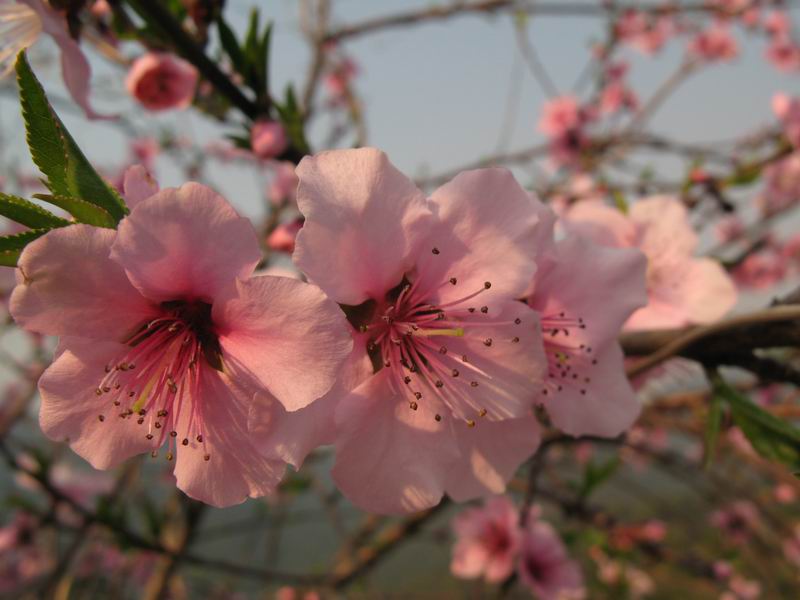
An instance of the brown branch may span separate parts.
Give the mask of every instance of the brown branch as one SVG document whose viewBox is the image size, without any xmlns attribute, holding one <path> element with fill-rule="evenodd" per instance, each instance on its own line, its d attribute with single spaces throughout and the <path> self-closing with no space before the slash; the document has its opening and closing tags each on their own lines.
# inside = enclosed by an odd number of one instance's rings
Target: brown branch
<svg viewBox="0 0 800 600">
<path fill-rule="evenodd" d="M 628 10 L 653 13 L 664 12 L 664 8 L 656 6 L 643 6 L 639 3 L 616 4 L 612 9 L 599 4 L 591 4 L 563 1 L 541 2 L 521 2 L 517 0 L 480 0 L 471 2 L 454 2 L 448 5 L 435 6 L 420 10 L 407 11 L 366 20 L 360 23 L 341 27 L 328 33 L 326 37 L 326 41 L 339 41 L 378 31 L 413 25 L 442 21 L 471 14 L 490 15 L 503 10 L 514 10 L 537 16 L 562 17 L 603 17 L 614 11 L 622 12 Z M 717 9 L 707 3 L 698 2 L 684 5 L 678 9 L 682 12 L 715 12 Z"/>
</svg>

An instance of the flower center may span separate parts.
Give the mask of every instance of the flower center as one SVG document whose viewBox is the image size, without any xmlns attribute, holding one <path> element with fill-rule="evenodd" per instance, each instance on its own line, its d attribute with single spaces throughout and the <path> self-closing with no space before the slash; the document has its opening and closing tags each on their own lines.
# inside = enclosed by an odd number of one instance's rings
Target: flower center
<svg viewBox="0 0 800 600">
<path fill-rule="evenodd" d="M 419 283 L 427 279 L 420 276 L 413 281 L 406 278 L 381 301 L 370 301 L 348 313 L 352 323 L 362 332 L 370 335 L 367 347 L 375 371 L 388 368 L 393 391 L 407 399 L 409 408 L 416 411 L 428 397 L 434 398 L 433 407 L 444 406 L 456 418 L 474 428 L 477 417 L 505 417 L 487 405 L 487 398 L 493 386 L 484 352 L 480 352 L 480 360 L 473 361 L 468 349 L 477 339 L 484 350 L 499 344 L 517 344 L 520 340 L 519 335 L 507 335 L 503 327 L 516 327 L 522 323 L 521 318 L 510 321 L 493 320 L 488 306 L 481 306 L 477 298 L 492 287 L 488 280 L 478 289 L 468 290 L 461 296 L 445 302 L 435 302 L 436 293 L 444 286 L 458 286 L 457 276 L 435 284 Z M 441 422 L 443 415 L 435 408 L 434 419 Z M 437 248 L 432 248 L 433 258 L 440 254 Z M 489 334 L 504 335 L 495 341 Z M 484 391 L 484 385 L 492 386 Z"/>
<path fill-rule="evenodd" d="M 135 420 L 138 425 L 145 427 L 147 440 L 157 439 L 159 447 L 169 439 L 167 459 L 172 460 L 178 436 L 183 446 L 203 447 L 205 461 L 211 458 L 205 451 L 205 426 L 200 395 L 200 368 L 203 364 L 217 370 L 222 370 L 221 350 L 211 320 L 211 305 L 203 302 L 177 300 L 160 304 L 163 312 L 160 317 L 141 325 L 124 343 L 128 348 L 105 366 L 105 373 L 95 392 L 99 396 L 107 395 L 119 418 Z M 105 414 L 99 414 L 98 421 L 105 421 Z"/>
</svg>

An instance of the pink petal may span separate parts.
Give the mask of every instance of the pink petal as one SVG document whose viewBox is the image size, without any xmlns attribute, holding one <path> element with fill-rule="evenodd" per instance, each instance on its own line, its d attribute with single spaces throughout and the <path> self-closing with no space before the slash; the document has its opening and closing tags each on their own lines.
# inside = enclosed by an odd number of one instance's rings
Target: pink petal
<svg viewBox="0 0 800 600">
<path fill-rule="evenodd" d="M 125 201 L 129 208 L 133 208 L 142 201 L 156 194 L 159 190 L 159 184 L 146 168 L 141 165 L 135 165 L 128 168 L 124 173 L 123 186 L 123 193 Z"/>
<path fill-rule="evenodd" d="M 567 230 L 581 235 L 602 246 L 627 247 L 635 245 L 637 236 L 636 227 L 621 211 L 598 202 L 582 201 L 572 206 L 568 211 L 563 224 Z"/>
<path fill-rule="evenodd" d="M 57 359 L 44 373 L 39 382 L 41 404 L 39 420 L 42 430 L 49 438 L 59 441 L 68 441 L 72 449 L 98 469 L 108 469 L 135 455 L 151 450 L 156 442 L 146 440 L 144 430 L 129 419 L 119 418 L 120 409 L 113 406 L 107 395 L 98 396 L 95 392 L 104 375 L 109 358 L 117 355 L 127 347 L 120 344 L 76 337 L 65 337 L 61 340 Z"/>
<path fill-rule="evenodd" d="M 156 314 L 155 308 L 131 285 L 123 269 L 109 258 L 110 249 L 117 235 L 116 231 L 84 225 L 72 225 L 64 228 L 55 229 L 28 245 L 19 259 L 18 281 L 10 300 L 10 312 L 19 325 L 31 331 L 52 335 L 71 335 L 112 341 L 121 339 L 134 327 Z"/>
<path fill-rule="evenodd" d="M 320 446 L 333 444 L 335 439 L 335 411 L 341 398 L 372 374 L 372 366 L 365 350 L 365 343 L 363 339 L 354 348 L 341 370 L 335 386 L 331 391 L 305 408 L 291 412 L 286 411 L 278 401 L 265 394 L 258 395 L 252 403 L 248 420 L 248 429 L 259 438 L 259 447 L 263 453 L 276 455 L 297 469 L 301 467 L 305 458 L 311 451 Z"/>
<path fill-rule="evenodd" d="M 424 196 L 409 179 L 392 166 L 385 154 L 372 148 L 353 150 L 335 150 L 304 158 L 296 170 L 299 180 L 297 203 L 306 220 L 297 238 L 294 259 L 296 265 L 337 302 L 352 305 L 360 304 L 369 298 L 382 299 L 387 291 L 396 286 L 411 268 L 419 245 L 430 224 L 431 215 Z"/>
<path fill-rule="evenodd" d="M 420 278 L 430 282 L 431 287 L 452 277 L 457 277 L 458 285 L 441 287 L 437 299 L 446 301 L 483 288 L 485 282 L 489 281 L 492 287 L 479 299 L 486 305 L 493 298 L 519 297 L 523 294 L 530 281 L 536 266 L 533 259 L 540 245 L 539 228 L 546 229 L 543 219 L 550 211 L 521 188 L 509 170 L 498 168 L 465 171 L 434 192 L 430 200 L 437 212 L 437 223 L 428 237 L 424 264 L 418 267 Z M 433 247 L 439 251 L 438 255 L 430 254 Z"/>
<path fill-rule="evenodd" d="M 335 482 L 344 495 L 361 509 L 382 514 L 396 514 L 418 511 L 438 504 L 443 494 L 448 467 L 457 457 L 457 449 L 444 422 L 435 422 L 434 415 L 437 407 L 430 402 L 420 403 L 418 410 L 411 410 L 405 398 L 394 394 L 391 388 L 388 371 L 383 369 L 342 400 L 336 416 L 341 432 L 336 444 L 336 461 L 332 473 Z"/>
<path fill-rule="evenodd" d="M 459 368 L 461 378 L 469 379 L 472 367 L 489 376 L 480 378 L 480 385 L 469 388 L 469 399 L 475 414 L 458 414 L 461 418 L 474 420 L 482 409 L 487 411 L 485 420 L 498 420 L 527 416 L 536 391 L 542 384 L 547 370 L 538 315 L 522 302 L 507 301 L 489 310 L 490 320 L 505 323 L 501 325 L 470 326 L 469 336 L 450 338 L 447 343 L 448 355 L 460 357 L 466 354 L 470 362 Z M 515 323 L 515 319 L 520 319 L 520 324 Z M 486 342 L 491 339 L 490 347 Z"/>
<path fill-rule="evenodd" d="M 480 421 L 472 428 L 465 427 L 460 423 L 451 423 L 461 456 L 459 460 L 450 465 L 446 485 L 447 494 L 458 503 L 476 498 L 504 492 L 507 482 L 512 478 L 518 467 L 536 451 L 540 441 L 540 428 L 536 419 L 530 415 L 525 417 L 496 422 Z"/>
<path fill-rule="evenodd" d="M 191 497 L 216 507 L 223 507 L 241 503 L 249 497 L 261 497 L 274 491 L 284 473 L 284 463 L 263 457 L 256 449 L 257 438 L 247 431 L 247 418 L 252 394 L 222 373 L 209 369 L 201 369 L 201 397 L 193 400 L 202 403 L 204 420 L 208 423 L 210 429 L 202 445 L 192 441 L 188 447 L 178 447 L 174 474 L 178 487 Z M 182 418 L 187 419 L 189 411 L 182 411 Z"/>
<path fill-rule="evenodd" d="M 208 187 L 195 183 L 188 183 L 178 188 L 166 189 L 139 203 L 120 224 L 117 239 L 112 247 L 111 258 L 125 268 L 132 283 L 147 297 L 155 301 L 165 301 L 188 298 L 210 301 L 232 284 L 235 278 L 248 276 L 253 271 L 261 256 L 256 235 L 251 223 L 237 214 L 230 204 Z"/>
<path fill-rule="evenodd" d="M 244 370 L 256 378 L 290 411 L 303 408 L 330 391 L 352 347 L 351 329 L 339 307 L 314 286 L 289 278 L 263 276 L 236 283 L 236 292 L 216 303 L 213 308 L 213 318 L 216 325 L 224 360 L 238 370 Z"/>
<path fill-rule="evenodd" d="M 543 321 L 563 313 L 570 318 L 582 318 L 587 328 L 569 331 L 573 342 L 579 341 L 594 347 L 600 347 L 617 338 L 624 323 L 635 310 L 646 305 L 648 301 L 645 283 L 646 258 L 639 250 L 611 248 L 596 245 L 577 235 L 570 235 L 556 245 L 556 253 L 536 274 L 534 290 L 528 300 L 531 307 L 541 314 Z"/>
<path fill-rule="evenodd" d="M 632 388 L 625 375 L 624 366 L 624 356 L 618 343 L 612 341 L 605 347 L 597 347 L 595 353 L 597 363 L 587 372 L 591 374 L 591 383 L 580 387 L 565 385 L 560 392 L 539 396 L 554 424 L 554 425 L 566 433 L 573 436 L 592 435 L 607 437 L 615 437 L 629 428 L 638 417 L 641 407 Z M 585 389 L 585 394 L 580 394 L 580 389 Z"/>
<path fill-rule="evenodd" d="M 477 578 L 483 573 L 487 563 L 488 557 L 488 551 L 484 545 L 474 541 L 470 540 L 465 543 L 460 543 L 455 546 L 453 550 L 453 555 L 450 566 L 450 570 L 454 576 L 468 579 Z"/>
<path fill-rule="evenodd" d="M 669 196 L 654 196 L 635 203 L 630 210 L 630 220 L 641 228 L 642 232 L 639 244 L 640 249 L 652 260 L 666 256 L 670 257 L 691 255 L 697 246 L 698 238 L 689 221 L 688 212 L 681 201 Z"/>
</svg>

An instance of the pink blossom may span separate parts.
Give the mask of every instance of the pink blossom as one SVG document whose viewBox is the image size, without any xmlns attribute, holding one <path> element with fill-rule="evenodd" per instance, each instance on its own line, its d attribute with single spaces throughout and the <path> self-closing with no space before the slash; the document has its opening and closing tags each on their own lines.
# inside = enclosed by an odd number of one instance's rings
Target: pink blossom
<svg viewBox="0 0 800 600">
<path fill-rule="evenodd" d="M 785 504 L 790 504 L 796 501 L 797 497 L 797 492 L 794 486 L 784 483 L 776 485 L 773 489 L 773 496 L 778 503 Z"/>
<path fill-rule="evenodd" d="M 713 512 L 710 518 L 711 524 L 722 532 L 728 540 L 737 545 L 741 545 L 746 543 L 760 523 L 760 518 L 758 510 L 754 504 L 747 500 L 738 500 Z"/>
<path fill-rule="evenodd" d="M 63 81 L 71 97 L 83 110 L 88 119 L 109 118 L 94 111 L 89 102 L 91 68 L 79 45 L 71 36 L 64 15 L 42 0 L 0 0 L 0 38 L 2 42 L 0 49 L 0 78 L 8 74 L 12 69 L 18 53 L 36 43 L 42 33 L 49 35 L 57 45 L 61 53 L 60 58 Z"/>
<path fill-rule="evenodd" d="M 757 204 L 763 215 L 767 216 L 774 215 L 797 203 L 800 198 L 798 191 L 800 187 L 800 151 L 796 151 L 786 157 L 768 166 L 764 171 L 764 189 L 762 193 L 757 199 Z"/>
<path fill-rule="evenodd" d="M 616 34 L 622 42 L 627 43 L 646 54 L 651 55 L 659 51 L 674 32 L 673 20 L 668 16 L 654 17 L 648 17 L 645 13 L 634 10 L 626 10 L 616 24 Z"/>
<path fill-rule="evenodd" d="M 736 240 L 742 237 L 745 232 L 745 228 L 744 224 L 739 216 L 735 214 L 728 215 L 720 219 L 715 226 L 715 232 L 718 240 L 724 243 L 728 243 Z"/>
<path fill-rule="evenodd" d="M 540 131 L 551 137 L 556 137 L 561 136 L 570 131 L 577 129 L 583 125 L 586 120 L 585 115 L 577 99 L 573 96 L 562 96 L 546 103 L 543 109 L 538 125 Z"/>
<path fill-rule="evenodd" d="M 785 11 L 773 11 L 766 16 L 762 23 L 765 31 L 768 35 L 782 37 L 790 34 L 791 28 L 791 21 L 788 15 Z"/>
<path fill-rule="evenodd" d="M 429 200 L 376 149 L 337 150 L 305 158 L 296 169 L 300 180 L 296 201 L 306 220 L 297 238 L 294 260 L 300 270 L 346 308 L 363 356 L 371 358 L 373 367 L 365 380 L 341 400 L 336 408 L 337 440 L 333 477 L 342 492 L 357 505 L 372 512 L 393 513 L 419 510 L 436 504 L 445 492 L 458 501 L 500 493 L 518 465 L 534 451 L 538 443 L 537 422 L 531 414 L 531 389 L 542 381 L 545 364 L 536 312 L 514 299 L 522 295 L 533 274 L 539 220 L 530 197 L 504 168 L 467 171 L 437 190 Z"/>
<path fill-rule="evenodd" d="M 290 162 L 279 162 L 273 164 L 273 174 L 268 189 L 268 196 L 271 203 L 275 205 L 281 205 L 285 203 L 294 201 L 298 184 L 298 179 L 295 170 L 295 165 Z"/>
<path fill-rule="evenodd" d="M 483 577 L 487 582 L 494 583 L 501 582 L 510 576 L 513 571 L 520 544 L 519 512 L 505 495 L 488 499 L 483 506 L 462 511 L 453 521 L 453 529 L 456 537 L 450 569 L 455 577 L 468 578 Z"/>
<path fill-rule="evenodd" d="M 715 24 L 697 35 L 689 44 L 689 52 L 696 58 L 710 62 L 715 61 L 729 61 L 735 58 L 738 54 L 738 44 L 728 28 L 719 24 Z"/>
<path fill-rule="evenodd" d="M 225 200 L 203 185 L 188 183 L 177 189 L 166 189 L 138 202 L 116 231 L 79 225 L 56 229 L 28 245 L 19 259 L 18 282 L 11 299 L 11 314 L 24 329 L 61 337 L 55 361 L 38 381 L 41 396 L 40 425 L 45 434 L 53 440 L 68 440 L 73 450 L 99 469 L 111 468 L 131 456 L 166 446 L 166 460 L 174 460 L 177 484 L 186 494 L 218 507 L 270 492 L 280 479 L 284 466 L 277 450 L 267 452 L 270 436 L 249 434 L 247 422 L 253 398 L 267 397 L 276 423 L 288 412 L 304 408 L 329 391 L 351 346 L 342 312 L 315 287 L 292 279 L 249 276 L 261 258 L 254 229 Z"/>
<path fill-rule="evenodd" d="M 785 135 L 793 146 L 800 149 L 800 97 L 792 98 L 782 92 L 773 96 L 772 103 L 773 112 L 777 116 L 784 128 Z"/>
<path fill-rule="evenodd" d="M 192 103 L 198 81 L 198 73 L 194 66 L 179 57 L 166 53 L 150 52 L 136 59 L 130 69 L 125 81 L 128 92 L 149 111 L 158 111 L 188 108 Z"/>
<path fill-rule="evenodd" d="M 699 240 L 689 221 L 687 212 L 682 203 L 672 197 L 656 196 L 636 202 L 626 215 L 618 210 L 596 203 L 578 203 L 567 213 L 564 223 L 567 229 L 586 235 L 595 242 L 606 246 L 639 248 L 648 259 L 646 279 L 649 304 L 634 313 L 624 326 L 628 329 L 677 327 L 689 324 L 714 322 L 728 312 L 736 302 L 737 294 L 732 280 L 717 262 L 709 258 L 695 258 L 693 254 Z"/>
<path fill-rule="evenodd" d="M 294 252 L 296 236 L 303 226 L 303 219 L 295 219 L 289 222 L 279 224 L 267 238 L 267 246 L 273 251 L 290 253 Z"/>
<path fill-rule="evenodd" d="M 348 57 L 344 58 L 334 63 L 333 68 L 325 75 L 324 80 L 325 86 L 334 104 L 338 104 L 344 101 L 345 98 L 354 78 L 358 73 L 358 67 L 353 60 Z"/>
<path fill-rule="evenodd" d="M 273 159 L 282 154 L 288 146 L 288 139 L 285 130 L 281 122 L 264 120 L 256 122 L 253 126 L 251 132 L 251 147 L 254 154 L 261 159 Z"/>
<path fill-rule="evenodd" d="M 521 582 L 525 585 L 541 600 L 577 600 L 585 597 L 582 574 L 578 563 L 569 557 L 567 550 L 557 533 L 550 524 L 534 518 L 526 526 L 522 534 L 520 557 L 518 571 Z"/>
<path fill-rule="evenodd" d="M 143 137 L 135 139 L 131 143 L 131 151 L 135 162 L 143 165 L 152 170 L 156 158 L 160 152 L 161 148 L 158 140 L 152 137 Z"/>
<path fill-rule="evenodd" d="M 603 88 L 600 99 L 600 109 L 603 113 L 612 114 L 622 110 L 628 110 L 633 111 L 637 109 L 639 105 L 638 97 L 634 91 L 621 82 L 613 82 Z"/>
<path fill-rule="evenodd" d="M 768 289 L 785 278 L 787 274 L 787 267 L 786 260 L 778 253 L 769 249 L 765 251 L 750 254 L 732 270 L 731 274 L 736 284 L 744 288 L 759 289 Z"/>
<path fill-rule="evenodd" d="M 623 324 L 638 309 L 646 305 L 645 275 L 646 263 L 644 255 L 637 250 L 600 247 L 575 234 L 554 245 L 546 242 L 537 254 L 537 268 L 528 297 L 528 304 L 539 313 L 548 365 L 547 377 L 536 402 L 543 404 L 556 427 L 572 435 L 586 435 L 615 436 L 628 428 L 639 414 L 640 407 L 624 371 L 624 357 L 617 339 Z"/>
<path fill-rule="evenodd" d="M 749 580 L 739 575 L 734 574 L 729 581 L 729 589 L 737 600 L 755 600 L 761 596 L 761 586 L 759 582 L 753 580 Z"/>
<path fill-rule="evenodd" d="M 800 70 L 800 46 L 791 38 L 787 36 L 775 36 L 771 41 L 767 47 L 765 55 L 767 60 L 778 70 L 784 72 L 794 72 Z"/>
<path fill-rule="evenodd" d="M 12 520 L 4 526 L 0 527 L 0 593 L 12 597 L 16 597 L 13 592 L 22 586 L 47 573 L 52 567 L 53 558 L 36 536 L 39 526 L 36 518 L 22 511 L 18 511 L 13 516 Z"/>
</svg>

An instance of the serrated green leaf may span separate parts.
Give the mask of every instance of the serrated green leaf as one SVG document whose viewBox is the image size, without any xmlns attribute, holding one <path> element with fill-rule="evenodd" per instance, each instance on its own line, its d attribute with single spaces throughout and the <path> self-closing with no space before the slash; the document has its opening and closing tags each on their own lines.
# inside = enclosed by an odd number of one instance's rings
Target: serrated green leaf
<svg viewBox="0 0 800 600">
<path fill-rule="evenodd" d="M 35 163 L 48 178 L 48 188 L 56 195 L 77 198 L 100 207 L 113 217 L 116 224 L 128 212 L 124 202 L 117 192 L 95 171 L 50 105 L 43 88 L 31 69 L 24 51 L 17 56 L 16 68 L 24 119 L 31 153 Z"/>
<path fill-rule="evenodd" d="M 47 179 L 46 185 L 54 194 L 70 194 L 67 181 L 66 166 L 67 159 L 60 128 L 54 113 L 41 86 L 31 71 L 24 52 L 21 52 L 17 58 L 16 67 L 23 121 L 25 125 L 27 142 L 33 161 Z"/>
<path fill-rule="evenodd" d="M 4 266 L 15 267 L 22 251 L 27 244 L 48 232 L 50 228 L 42 228 L 27 231 L 16 234 L 4 236 L 0 236 L 0 265 Z"/>
<path fill-rule="evenodd" d="M 726 383 L 718 374 L 713 374 L 711 379 L 714 392 L 727 402 L 731 410 L 731 414 L 736 425 L 740 428 L 756 451 L 765 458 L 781 462 L 791 468 L 796 474 L 800 469 L 800 430 L 790 423 L 777 417 L 761 408 Z"/>
<path fill-rule="evenodd" d="M 73 197 L 59 195 L 35 194 L 34 197 L 59 207 L 71 214 L 78 222 L 95 226 L 114 229 L 117 224 L 117 220 L 101 207 L 95 205 Z"/>
<path fill-rule="evenodd" d="M 53 214 L 41 207 L 25 199 L 11 195 L 0 193 L 0 215 L 4 216 L 20 224 L 33 229 L 59 227 L 69 225 L 69 221 Z"/>
</svg>

